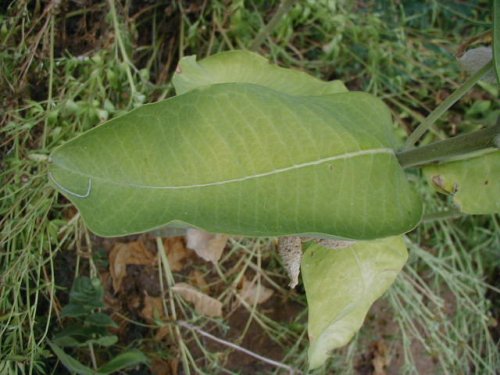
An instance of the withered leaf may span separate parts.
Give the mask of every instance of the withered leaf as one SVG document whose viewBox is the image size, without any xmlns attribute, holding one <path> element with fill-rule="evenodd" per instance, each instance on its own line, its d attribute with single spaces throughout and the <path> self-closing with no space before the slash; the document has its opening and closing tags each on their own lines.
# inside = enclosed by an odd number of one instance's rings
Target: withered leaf
<svg viewBox="0 0 500 375">
<path fill-rule="evenodd" d="M 194 304 L 195 310 L 200 314 L 205 315 L 211 317 L 222 317 L 222 303 L 216 299 L 209 296 L 203 293 L 189 284 L 180 282 L 176 284 L 172 289 L 186 300 Z"/>
<path fill-rule="evenodd" d="M 185 247 L 182 237 L 171 237 L 169 238 L 165 238 L 163 242 L 167 255 L 170 267 L 173 272 L 178 272 L 182 270 L 184 266 L 184 262 L 187 257 L 189 257 L 191 252 Z"/>
<path fill-rule="evenodd" d="M 278 243 L 278 251 L 280 255 L 283 262 L 285 268 L 289 276 L 290 280 L 289 287 L 293 289 L 298 283 L 298 279 L 300 272 L 300 268 L 302 257 L 302 242 L 300 237 L 291 236 L 293 237 L 283 237 L 279 238 Z"/>
<path fill-rule="evenodd" d="M 126 270 L 127 265 L 154 265 L 156 262 L 156 256 L 149 251 L 142 242 L 138 241 L 126 243 L 116 243 L 109 254 L 110 273 L 113 281 L 113 288 L 116 293 L 121 289 L 122 281 L 126 275 L 127 269 Z"/>
<path fill-rule="evenodd" d="M 225 247 L 228 239 L 227 235 L 209 233 L 201 230 L 190 228 L 186 232 L 187 247 L 195 251 L 198 256 L 205 260 L 216 264 L 220 258 Z"/>
<path fill-rule="evenodd" d="M 273 290 L 270 289 L 254 281 L 254 282 L 249 281 L 243 277 L 242 286 L 238 294 L 244 300 L 251 305 L 257 304 L 261 304 L 265 302 L 270 299 L 273 294 Z"/>
<path fill-rule="evenodd" d="M 162 319 L 165 317 L 163 305 L 163 299 L 160 297 L 152 297 L 147 294 L 144 297 L 143 307 L 140 314 L 148 323 L 152 323 L 158 319 Z"/>
</svg>

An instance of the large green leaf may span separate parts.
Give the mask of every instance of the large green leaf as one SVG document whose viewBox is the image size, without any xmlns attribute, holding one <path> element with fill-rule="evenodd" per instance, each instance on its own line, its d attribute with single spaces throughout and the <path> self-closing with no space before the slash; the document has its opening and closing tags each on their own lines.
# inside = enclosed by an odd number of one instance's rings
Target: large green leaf
<svg viewBox="0 0 500 375">
<path fill-rule="evenodd" d="M 182 94 L 193 89 L 213 84 L 234 82 L 259 84 L 291 95 L 309 96 L 332 94 L 347 91 L 343 83 L 339 81 L 324 82 L 305 73 L 271 65 L 263 56 L 247 51 L 230 51 L 213 55 L 198 62 L 196 60 L 196 56 L 188 56 L 181 59 L 173 79 L 177 94 Z"/>
<path fill-rule="evenodd" d="M 321 366 L 327 359 L 331 351 L 348 343 L 361 326 L 370 307 L 391 285 L 407 260 L 407 251 L 402 236 L 398 236 L 379 240 L 358 242 L 350 247 L 336 250 L 326 248 L 311 242 L 305 251 L 302 263 L 302 274 L 309 310 L 308 329 L 310 344 L 309 353 L 309 365 L 311 369 Z"/>
<path fill-rule="evenodd" d="M 313 97 L 290 96 L 261 86 L 242 84 L 219 84 L 191 92 L 154 104 L 144 106 L 94 129 L 56 149 L 51 156 L 50 175 L 52 181 L 78 208 L 90 229 L 103 236 L 116 236 L 149 230 L 171 222 L 181 221 L 211 232 L 260 236 L 318 233 L 353 239 L 369 239 L 402 233 L 412 229 L 420 221 L 421 205 L 419 197 L 409 185 L 393 151 L 397 141 L 394 135 L 389 111 L 381 101 L 365 93 L 346 93 Z"/>
<path fill-rule="evenodd" d="M 454 203 L 459 207 L 462 212 L 469 214 L 485 214 L 500 213 L 500 151 L 494 151 L 470 159 L 454 161 L 441 164 L 428 166 L 424 168 L 424 173 L 431 185 L 435 187 L 438 191 L 448 194 L 453 194 Z"/>
</svg>

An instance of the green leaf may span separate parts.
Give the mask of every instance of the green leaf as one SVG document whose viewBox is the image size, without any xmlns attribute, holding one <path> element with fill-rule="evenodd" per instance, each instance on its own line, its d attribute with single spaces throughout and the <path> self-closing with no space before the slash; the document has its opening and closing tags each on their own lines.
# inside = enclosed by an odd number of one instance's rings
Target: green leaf
<svg viewBox="0 0 500 375">
<path fill-rule="evenodd" d="M 197 88 L 213 84 L 234 82 L 255 84 L 263 86 L 291 95 L 310 96 L 333 94 L 348 91 L 343 83 L 339 81 L 324 82 L 305 73 L 272 65 L 263 56 L 247 51 L 229 51 L 210 56 L 197 62 L 195 56 L 188 56 L 181 59 L 173 78 L 173 83 L 177 93 L 179 95 Z"/>
<path fill-rule="evenodd" d="M 88 343 L 90 343 L 101 346 L 106 347 L 112 346 L 118 342 L 118 337 L 115 335 L 107 335 L 109 336 L 104 336 L 89 340 Z"/>
<path fill-rule="evenodd" d="M 94 308 L 100 308 L 104 307 L 103 299 L 104 297 L 104 291 L 99 279 L 95 278 L 91 279 L 85 276 L 79 276 L 75 281 L 70 294 L 70 304 L 79 305 L 84 309 L 88 310 Z M 76 308 L 71 308 L 70 313 L 77 313 Z"/>
<path fill-rule="evenodd" d="M 62 308 L 61 315 L 63 317 L 80 317 L 85 316 L 89 314 L 91 314 L 91 308 L 86 306 L 82 306 L 81 304 L 68 303 L 70 304 L 66 305 Z"/>
<path fill-rule="evenodd" d="M 309 309 L 308 330 L 310 343 L 309 354 L 310 370 L 322 366 L 333 349 L 346 345 L 360 328 L 370 307 L 391 285 L 407 260 L 407 252 L 402 235 L 379 240 L 358 242 L 350 247 L 336 250 L 329 249 L 310 242 L 305 251 L 302 263 L 302 275 Z"/>
<path fill-rule="evenodd" d="M 397 143 L 389 110 L 380 100 L 366 93 L 353 92 L 313 97 L 290 96 L 261 86 L 244 84 L 220 84 L 197 90 L 157 103 L 144 106 L 94 129 L 56 149 L 51 156 L 50 177 L 55 186 L 76 205 L 89 228 L 101 236 L 117 236 L 147 231 L 172 222 L 183 222 L 211 232 L 255 236 L 272 236 L 315 233 L 353 239 L 370 239 L 403 233 L 412 229 L 421 220 L 421 199 L 409 185 L 394 153 Z"/>
<path fill-rule="evenodd" d="M 428 166 L 424 168 L 424 174 L 431 185 L 440 192 L 453 195 L 454 203 L 459 207 L 462 212 L 469 214 L 487 214 L 500 213 L 500 151 L 494 151 L 470 159 L 454 161 L 441 164 Z"/>
<path fill-rule="evenodd" d="M 93 326 L 87 327 L 80 324 L 73 324 L 64 328 L 55 335 L 53 342 L 61 346 L 85 346 L 89 342 L 97 339 L 107 334 L 107 330 L 101 327 Z"/>
<path fill-rule="evenodd" d="M 496 73 L 497 82 L 500 86 L 500 0 L 493 0 L 493 53 L 494 69 Z"/>
<path fill-rule="evenodd" d="M 52 342 L 60 347 L 78 347 L 86 345 L 86 342 L 84 343 L 81 342 L 74 338 L 75 337 L 64 335 L 57 335 L 52 341 Z"/>
<path fill-rule="evenodd" d="M 110 316 L 104 313 L 94 313 L 89 315 L 85 317 L 85 322 L 91 325 L 93 325 L 103 327 L 109 326 L 110 327 L 118 327 L 118 326 L 113 320 Z"/>
<path fill-rule="evenodd" d="M 137 350 L 132 350 L 127 352 L 120 354 L 101 367 L 98 371 L 99 374 L 111 374 L 116 372 L 122 369 L 140 364 L 148 364 L 148 358 L 141 352 Z"/>
<path fill-rule="evenodd" d="M 52 342 L 48 341 L 48 343 L 51 348 L 63 365 L 70 371 L 77 374 L 84 375 L 93 375 L 96 373 L 92 369 L 84 365 L 80 362 L 74 358 L 67 354 L 58 346 Z"/>
</svg>

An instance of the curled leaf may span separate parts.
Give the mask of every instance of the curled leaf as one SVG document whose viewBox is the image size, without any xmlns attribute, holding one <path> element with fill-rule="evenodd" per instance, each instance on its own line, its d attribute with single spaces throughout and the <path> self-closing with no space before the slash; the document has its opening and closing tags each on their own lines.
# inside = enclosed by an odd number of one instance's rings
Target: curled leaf
<svg viewBox="0 0 500 375">
<path fill-rule="evenodd" d="M 249 281 L 244 277 L 242 281 L 242 285 L 238 295 L 249 304 L 252 305 L 257 304 L 261 304 L 265 302 L 270 299 L 273 294 L 273 290 L 270 289 L 260 284 L 255 281 Z"/>
<path fill-rule="evenodd" d="M 213 298 L 203 293 L 197 289 L 186 283 L 177 283 L 172 289 L 187 301 L 193 303 L 195 309 L 199 314 L 211 317 L 222 317 L 222 303 L 216 299 Z"/>
<path fill-rule="evenodd" d="M 122 282 L 126 275 L 127 271 L 127 265 L 154 265 L 156 262 L 156 256 L 149 251 L 142 242 L 138 241 L 126 243 L 116 243 L 109 254 L 110 273 L 113 281 L 113 288 L 115 292 L 120 290 Z"/>
<path fill-rule="evenodd" d="M 300 272 L 300 267 L 302 259 L 302 241 L 300 237 L 281 237 L 278 241 L 278 251 L 280 255 L 283 262 L 285 268 L 289 276 L 290 280 L 289 287 L 293 289 L 298 284 L 298 280 Z"/>
<path fill-rule="evenodd" d="M 167 253 L 168 260 L 172 271 L 177 272 L 183 270 L 185 260 L 191 255 L 191 251 L 186 248 L 183 239 L 180 237 L 171 237 L 163 239 L 164 248 Z"/>
<path fill-rule="evenodd" d="M 191 228 L 187 230 L 186 237 L 187 247 L 195 251 L 198 256 L 205 260 L 216 264 L 220 258 L 225 247 L 228 239 L 227 235 L 210 233 L 197 229 Z"/>
</svg>

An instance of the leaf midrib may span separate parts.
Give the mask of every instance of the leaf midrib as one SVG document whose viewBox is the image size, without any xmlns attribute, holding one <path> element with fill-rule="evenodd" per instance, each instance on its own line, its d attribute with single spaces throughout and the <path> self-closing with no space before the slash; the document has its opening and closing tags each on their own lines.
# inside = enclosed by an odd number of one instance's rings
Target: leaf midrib
<svg viewBox="0 0 500 375">
<path fill-rule="evenodd" d="M 59 168 L 80 176 L 98 180 L 111 184 L 133 188 L 151 189 L 160 190 L 176 190 L 200 188 L 206 187 L 217 186 L 241 182 L 254 179 L 262 178 L 295 170 L 343 159 L 349 159 L 361 156 L 381 154 L 388 154 L 395 155 L 394 150 L 390 148 L 378 148 L 376 149 L 370 149 L 347 153 L 324 158 L 308 162 L 297 164 L 291 166 L 275 169 L 271 171 L 230 179 L 199 184 L 168 186 L 146 185 L 127 182 L 121 182 L 112 180 L 104 177 L 96 176 L 78 171 L 73 170 L 60 164 L 54 164 Z"/>
</svg>

